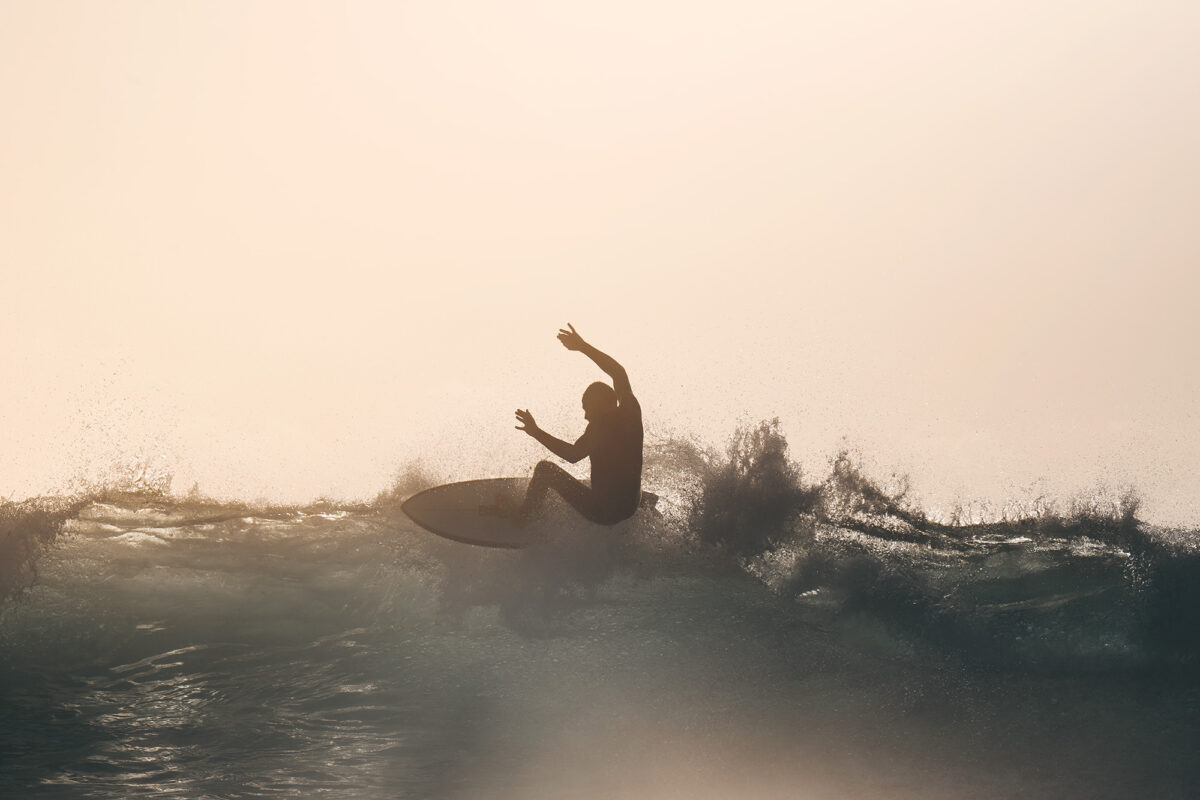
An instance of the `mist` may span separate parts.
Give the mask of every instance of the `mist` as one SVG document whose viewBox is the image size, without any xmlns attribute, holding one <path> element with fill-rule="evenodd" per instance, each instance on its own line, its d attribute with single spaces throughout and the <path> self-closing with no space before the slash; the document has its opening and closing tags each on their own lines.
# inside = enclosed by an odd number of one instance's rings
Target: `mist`
<svg viewBox="0 0 1200 800">
<path fill-rule="evenodd" d="M 528 407 L 546 428 L 570 438 L 583 429 L 578 397 L 595 372 L 556 344 L 553 333 L 567 321 L 628 367 L 651 437 L 684 434 L 719 443 L 741 422 L 780 416 L 795 457 L 816 473 L 844 446 L 860 450 L 878 473 L 907 472 L 927 506 L 1135 484 L 1148 520 L 1194 525 L 1200 464 L 1196 217 L 1200 207 L 1198 11 L 1193 4 L 947 3 L 853 5 L 616 3 L 599 10 L 552 3 L 159 4 L 7 2 L 0 14 L 0 181 L 0 251 L 5 297 L 0 364 L 11 385 L 0 399 L 0 495 L 19 497 L 56 492 L 122 469 L 156 469 L 214 496 L 293 500 L 373 496 L 411 459 L 425 459 L 449 478 L 524 472 L 537 457 L 536 447 L 511 428 L 512 409 Z"/>
</svg>

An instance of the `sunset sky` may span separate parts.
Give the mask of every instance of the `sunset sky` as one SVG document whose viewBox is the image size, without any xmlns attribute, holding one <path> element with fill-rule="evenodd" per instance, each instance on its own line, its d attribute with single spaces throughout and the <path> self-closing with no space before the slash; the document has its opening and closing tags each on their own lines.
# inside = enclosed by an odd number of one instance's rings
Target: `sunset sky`
<svg viewBox="0 0 1200 800">
<path fill-rule="evenodd" d="M 140 459 L 175 473 L 175 490 L 282 500 L 370 497 L 415 457 L 451 478 L 527 471 L 540 447 L 513 429 L 512 409 L 528 407 L 548 430 L 571 440 L 584 428 L 578 395 L 600 373 L 553 338 L 566 322 L 628 367 L 651 438 L 683 433 L 718 444 L 739 424 L 780 416 L 796 459 L 815 477 L 841 446 L 857 448 L 874 474 L 908 473 L 926 506 L 1137 485 L 1150 521 L 1200 525 L 1200 3 L 1035 0 L 807 2 L 204 2 L 0 2 L 0 370 L 0 497 L 47 493 Z"/>
</svg>

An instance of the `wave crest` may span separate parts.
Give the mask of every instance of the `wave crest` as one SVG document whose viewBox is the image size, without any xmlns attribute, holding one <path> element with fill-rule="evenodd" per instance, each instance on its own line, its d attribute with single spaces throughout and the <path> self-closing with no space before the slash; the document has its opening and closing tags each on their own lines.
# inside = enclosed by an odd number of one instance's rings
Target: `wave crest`
<svg viewBox="0 0 1200 800">
<path fill-rule="evenodd" d="M 65 523 L 91 501 L 75 498 L 37 498 L 18 502 L 0 502 L 0 606 L 30 587 L 36 578 L 37 557 L 52 543 L 61 531 Z"/>
</svg>

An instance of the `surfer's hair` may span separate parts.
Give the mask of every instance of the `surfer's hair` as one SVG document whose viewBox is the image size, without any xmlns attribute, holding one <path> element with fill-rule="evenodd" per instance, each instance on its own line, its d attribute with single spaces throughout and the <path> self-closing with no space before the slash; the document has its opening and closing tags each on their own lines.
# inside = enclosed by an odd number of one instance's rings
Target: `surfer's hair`
<svg viewBox="0 0 1200 800">
<path fill-rule="evenodd" d="M 589 406 L 594 404 L 607 405 L 614 407 L 618 404 L 615 390 L 609 384 L 598 381 L 589 385 L 584 391 L 582 401 L 585 406 Z"/>
</svg>

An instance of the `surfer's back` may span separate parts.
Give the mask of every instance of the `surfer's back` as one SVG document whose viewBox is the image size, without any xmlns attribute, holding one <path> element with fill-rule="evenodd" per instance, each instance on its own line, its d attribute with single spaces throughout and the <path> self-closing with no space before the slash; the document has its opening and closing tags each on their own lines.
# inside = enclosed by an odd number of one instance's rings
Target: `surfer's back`
<svg viewBox="0 0 1200 800">
<path fill-rule="evenodd" d="M 584 436 L 587 441 L 591 464 L 591 487 L 599 500 L 617 513 L 632 513 L 640 500 L 643 441 L 644 437 L 641 408 L 636 399 L 630 393 L 616 409 L 590 422 Z"/>
</svg>

